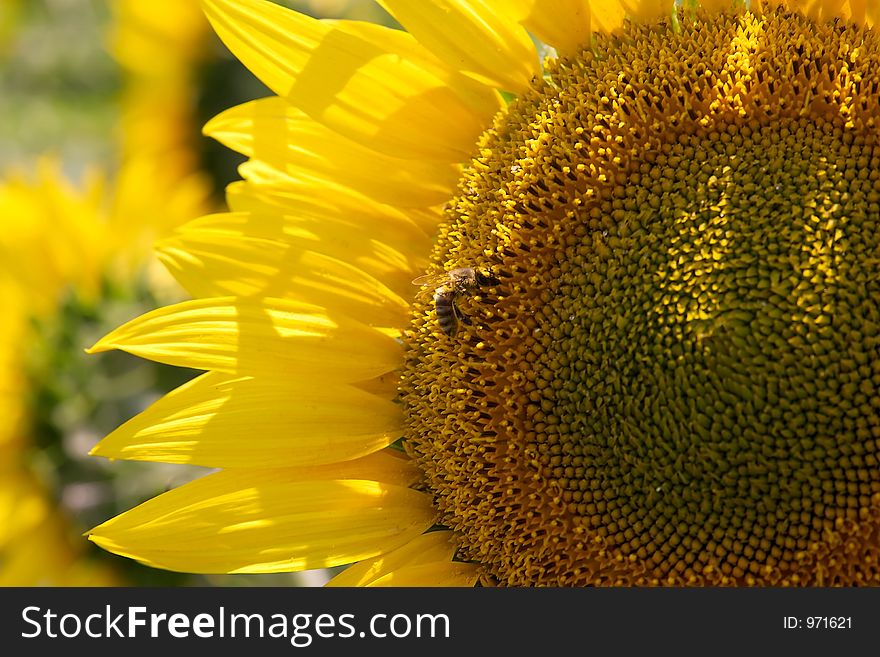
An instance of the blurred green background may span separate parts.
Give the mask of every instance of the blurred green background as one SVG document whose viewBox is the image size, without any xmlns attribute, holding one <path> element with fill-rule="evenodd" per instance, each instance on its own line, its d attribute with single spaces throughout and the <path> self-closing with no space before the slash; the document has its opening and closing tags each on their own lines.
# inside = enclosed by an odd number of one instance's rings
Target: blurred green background
<svg viewBox="0 0 880 657">
<path fill-rule="evenodd" d="M 114 0 L 0 0 L 0 169 L 31 160 L 47 152 L 58 153 L 71 171 L 85 163 L 113 162 L 117 152 L 122 87 L 125 83 L 125 72 L 112 52 L 114 7 L 125 3 Z M 198 150 L 203 168 L 212 176 L 217 194 L 236 177 L 235 168 L 244 158 L 199 135 L 200 126 L 225 108 L 272 93 L 237 61 L 211 32 L 204 21 L 205 42 L 192 61 L 195 75 L 191 101 L 196 121 L 191 131 L 194 147 Z M 391 19 L 371 0 L 280 0 L 276 3 L 321 18 L 343 18 L 386 22 Z M 163 3 L 157 3 L 155 11 L 161 16 Z M 193 0 L 176 0 L 182 4 L 198 4 Z"/>
<path fill-rule="evenodd" d="M 0 461 L 0 585 L 87 585 L 186 586 L 321 585 L 332 573 L 324 571 L 277 575 L 201 576 L 154 570 L 96 548 L 81 535 L 90 527 L 207 471 L 202 468 L 104 460 L 87 454 L 101 437 L 195 374 L 115 352 L 88 357 L 83 351 L 109 330 L 149 310 L 187 297 L 150 255 L 149 242 L 183 221 L 223 208 L 223 190 L 244 158 L 201 136 L 201 125 L 224 109 L 271 93 L 233 58 L 211 31 L 194 0 L 0 0 L 0 291 L 4 312 L 0 334 Z M 370 0 L 291 0 L 279 3 L 318 17 L 384 20 L 385 14 Z"/>
</svg>

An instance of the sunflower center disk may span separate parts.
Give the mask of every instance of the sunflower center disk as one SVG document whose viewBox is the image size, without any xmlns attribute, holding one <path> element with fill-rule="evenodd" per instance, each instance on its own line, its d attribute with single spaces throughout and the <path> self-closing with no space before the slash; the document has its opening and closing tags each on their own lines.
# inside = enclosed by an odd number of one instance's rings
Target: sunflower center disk
<svg viewBox="0 0 880 657">
<path fill-rule="evenodd" d="M 459 307 L 473 320 L 453 338 L 440 333 L 430 298 L 416 309 L 401 392 L 408 416 L 407 446 L 422 467 L 445 523 L 461 533 L 464 557 L 484 563 L 487 578 L 505 584 L 878 584 L 880 519 L 880 153 L 875 124 L 878 107 L 878 45 L 873 34 L 833 25 L 822 26 L 781 13 L 759 19 L 750 15 L 700 18 L 673 35 L 667 26 L 630 27 L 624 36 L 601 40 L 596 50 L 550 66 L 547 80 L 515 103 L 486 136 L 450 211 L 434 260 L 443 267 L 488 266 L 501 284 L 460 294 Z"/>
</svg>

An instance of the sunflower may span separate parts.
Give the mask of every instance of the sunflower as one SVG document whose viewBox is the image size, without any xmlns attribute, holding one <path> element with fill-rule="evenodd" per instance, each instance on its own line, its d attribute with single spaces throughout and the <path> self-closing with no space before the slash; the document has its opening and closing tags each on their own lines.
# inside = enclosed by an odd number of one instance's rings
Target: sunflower
<svg viewBox="0 0 880 657">
<path fill-rule="evenodd" d="M 66 334 L 75 313 L 70 307 L 85 311 L 97 308 L 109 282 L 124 278 L 129 284 L 150 251 L 152 224 L 137 222 L 139 211 L 146 210 L 150 199 L 134 195 L 136 189 L 145 187 L 132 181 L 133 171 L 125 167 L 117 178 L 112 194 L 107 191 L 106 179 L 95 171 L 90 172 L 81 186 L 76 186 L 61 173 L 59 161 L 44 157 L 32 173 L 7 172 L 0 181 L 0 208 L 4 229 L 0 238 L 0 297 L 3 301 L 3 320 L 0 324 L 0 567 L 0 586 L 104 586 L 121 584 L 125 580 L 116 569 L 87 554 L 69 513 L 56 500 L 58 472 L 52 471 L 52 458 L 46 451 L 47 438 L 39 427 L 50 425 L 56 418 L 37 415 L 48 408 L 36 401 L 49 390 L 56 391 L 75 375 L 69 352 L 49 349 L 47 335 Z M 82 400 L 69 400 L 74 408 Z"/>
<path fill-rule="evenodd" d="M 61 162 L 58 155 L 34 155 L 35 167 L 16 166 L 0 173 L 0 297 L 3 310 L 0 337 L 0 585 L 46 585 L 65 586 L 131 584 L 143 569 L 120 569 L 81 539 L 81 532 L 118 505 L 132 490 L 115 491 L 103 463 L 76 457 L 78 446 L 107 429 L 108 420 L 155 391 L 144 391 L 152 385 L 167 390 L 168 374 L 150 366 L 121 367 L 118 360 L 104 362 L 105 367 L 85 373 L 81 349 L 95 340 L 97 324 L 106 332 L 107 318 L 155 305 L 157 295 L 165 301 L 181 298 L 179 286 L 151 258 L 153 240 L 170 227 L 208 210 L 209 183 L 196 169 L 192 81 L 197 64 L 203 59 L 210 30 L 198 2 L 169 2 L 162 19 L 172 24 L 145 26 L 136 4 L 123 0 L 111 3 L 117 19 L 112 28 L 124 43 L 113 48 L 123 72 L 123 144 L 112 144 L 104 124 L 100 140 L 120 162 L 111 177 L 81 160 Z M 75 122 L 86 112 L 93 128 L 107 109 L 106 69 L 98 57 L 75 57 L 65 65 L 27 56 L 28 27 L 39 37 L 44 17 L 25 15 L 26 3 L 11 0 L 0 5 L 0 56 L 25 64 L 19 82 L 25 81 L 37 59 L 62 78 L 79 79 L 83 62 L 89 67 L 91 103 L 77 95 L 76 111 L 63 112 L 64 98 L 44 92 L 39 130 L 53 124 L 49 106 Z M 93 396 L 112 388 L 115 398 L 91 418 Z M 25 128 L 9 142 L 22 150 L 34 136 Z M 32 86 L 11 83 L 10 108 Z M 167 472 L 151 468 L 146 479 L 154 491 Z M 87 169 L 76 183 L 61 169 Z M 83 25 L 95 29 L 97 15 L 84 19 Z M 78 148 L 96 146 L 79 134 Z M 64 11 L 53 13 L 53 19 L 63 19 Z M 175 373 L 169 377 L 177 383 L 184 379 Z"/>
<path fill-rule="evenodd" d="M 160 258 L 195 298 L 133 319 L 93 346 L 207 371 L 113 432 L 93 452 L 106 457 L 201 464 L 221 470 L 157 497 L 93 529 L 88 537 L 105 548 L 156 567 L 199 572 L 272 572 L 353 564 L 330 582 L 339 585 L 852 585 L 880 583 L 880 274 L 880 143 L 880 42 L 873 27 L 880 5 L 872 2 L 706 2 L 675 7 L 669 2 L 390 0 L 381 3 L 407 31 L 365 23 L 316 20 L 261 0 L 204 0 L 206 15 L 230 50 L 277 95 L 228 110 L 207 124 L 204 132 L 250 158 L 227 193 L 230 212 L 195 219 L 159 245 Z"/>
<path fill-rule="evenodd" d="M 118 132 L 119 142 L 119 159 L 127 163 L 130 170 L 137 161 L 142 171 L 133 176 L 143 185 L 146 180 L 159 196 L 170 195 L 182 201 L 181 182 L 190 188 L 190 198 L 185 202 L 201 204 L 194 214 L 207 213 L 212 207 L 207 203 L 212 184 L 201 168 L 194 126 L 198 125 L 196 91 L 200 71 L 210 60 L 211 50 L 210 29 L 197 0 L 157 0 L 149 4 L 135 0 L 115 0 L 111 3 L 112 17 L 105 32 L 110 50 L 121 72 L 122 84 Z M 165 215 L 179 221 L 182 213 L 173 208 Z"/>
</svg>

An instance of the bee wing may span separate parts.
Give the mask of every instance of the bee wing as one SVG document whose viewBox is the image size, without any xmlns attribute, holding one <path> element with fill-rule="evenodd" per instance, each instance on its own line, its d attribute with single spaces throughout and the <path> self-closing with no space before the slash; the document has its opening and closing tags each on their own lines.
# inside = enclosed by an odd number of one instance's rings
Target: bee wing
<svg viewBox="0 0 880 657">
<path fill-rule="evenodd" d="M 435 273 L 419 276 L 412 280 L 412 285 L 423 286 L 432 286 L 436 287 L 449 281 L 449 275 L 445 271 L 440 273 Z"/>
</svg>

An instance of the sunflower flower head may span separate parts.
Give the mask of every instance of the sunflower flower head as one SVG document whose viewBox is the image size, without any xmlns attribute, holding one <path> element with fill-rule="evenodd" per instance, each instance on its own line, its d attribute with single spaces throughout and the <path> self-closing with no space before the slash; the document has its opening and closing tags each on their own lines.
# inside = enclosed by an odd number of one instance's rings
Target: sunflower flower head
<svg viewBox="0 0 880 657">
<path fill-rule="evenodd" d="M 125 166 L 108 194 L 108 179 L 92 170 L 79 185 L 66 178 L 57 159 L 42 158 L 34 172 L 9 171 L 0 181 L 0 208 L 5 226 L 0 240 L 0 296 L 3 300 L 3 320 L 0 324 L 0 522 L 0 586 L 73 586 L 118 585 L 124 581 L 118 570 L 87 554 L 72 520 L 78 502 L 87 503 L 88 494 L 76 496 L 89 488 L 90 479 L 78 480 L 74 473 L 82 474 L 67 450 L 77 436 L 87 433 L 86 409 L 89 405 L 89 384 L 99 387 L 114 375 L 110 369 L 98 373 L 81 368 L 83 334 L 94 335 L 97 314 L 115 304 L 130 306 L 131 299 L 119 292 L 121 277 L 131 284 L 149 254 L 150 233 L 155 235 L 155 224 L 134 221 L 149 200 L 135 195 L 134 171 Z M 124 378 L 117 367 L 115 384 Z"/>
<path fill-rule="evenodd" d="M 193 220 L 160 246 L 161 258 L 196 299 L 134 319 L 95 345 L 210 371 L 114 432 L 95 451 L 104 456 L 200 463 L 224 470 L 161 496 L 94 529 L 90 538 L 106 548 L 166 569 L 255 572 L 355 564 L 334 579 L 334 584 L 675 585 L 852 585 L 880 583 L 880 397 L 878 237 L 880 191 L 878 3 L 700 2 L 675 9 L 672 2 L 396 1 L 381 2 L 407 32 L 361 23 L 318 21 L 258 0 L 204 0 L 207 16 L 230 49 L 278 95 L 226 111 L 205 131 L 250 158 L 227 193 L 231 212 Z M 532 36 L 552 46 L 556 56 L 539 61 Z"/>
</svg>

